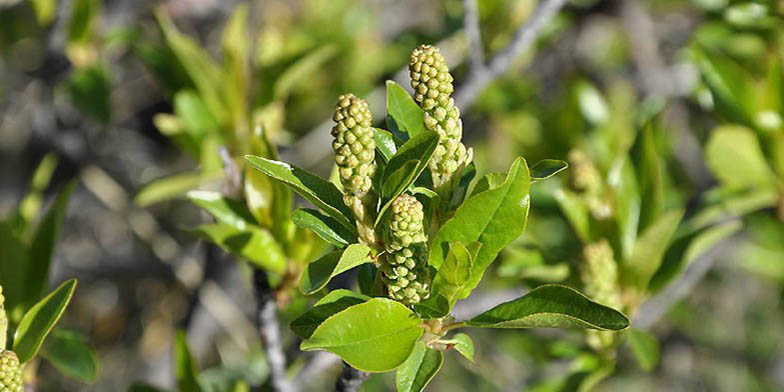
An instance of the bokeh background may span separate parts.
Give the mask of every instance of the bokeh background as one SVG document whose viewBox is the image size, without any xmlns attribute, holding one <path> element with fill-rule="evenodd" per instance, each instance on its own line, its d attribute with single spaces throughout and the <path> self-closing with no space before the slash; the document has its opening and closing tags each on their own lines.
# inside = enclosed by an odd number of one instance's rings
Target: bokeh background
<svg viewBox="0 0 784 392">
<path fill-rule="evenodd" d="M 208 218 L 181 195 L 191 188 L 223 190 L 227 180 L 209 169 L 220 165 L 219 147 L 241 142 L 241 138 L 209 139 L 217 128 L 248 133 L 236 118 L 250 118 L 266 127 L 284 159 L 327 177 L 331 171 L 329 132 L 334 101 L 346 91 L 368 99 L 380 125 L 385 114 L 385 80 L 392 79 L 407 87 L 405 68 L 410 51 L 420 43 L 438 44 L 450 63 L 458 92 L 476 77 L 477 53 L 470 48 L 463 0 L 167 0 L 0 0 L 0 217 L 10 216 L 31 186 L 41 188 L 45 205 L 72 180 L 77 180 L 54 259 L 51 284 L 76 276 L 81 282 L 62 325 L 84 333 L 102 365 L 98 379 L 90 385 L 63 377 L 44 361 L 38 366 L 37 391 L 125 391 L 138 382 L 173 391 L 172 336 L 183 328 L 208 381 L 239 376 L 259 385 L 266 379 L 266 363 L 254 323 L 254 301 L 247 269 L 186 230 Z M 635 134 L 639 117 L 655 118 L 652 135 L 662 169 L 663 204 L 684 206 L 688 217 L 699 213 L 706 199 L 717 198 L 735 179 L 753 175 L 742 170 L 746 152 L 722 151 L 729 161 L 722 163 L 705 155 L 715 128 L 735 122 L 754 130 L 770 169 L 784 179 L 784 134 L 778 97 L 784 96 L 780 65 L 784 57 L 784 1 L 687 0 L 571 0 L 539 30 L 533 46 L 512 56 L 513 62 L 480 88 L 459 96 L 466 140 L 483 172 L 504 170 L 517 155 L 533 162 L 546 158 L 568 159 L 569 153 L 605 128 Z M 595 386 L 598 391 L 784 391 L 784 203 L 774 195 L 770 202 L 732 210 L 725 219 L 738 228 L 684 268 L 684 274 L 633 317 L 660 340 L 660 360 L 650 372 L 640 368 L 627 346 L 620 346 L 616 373 Z M 449 354 L 442 372 L 430 387 L 434 391 L 501 391 L 550 390 L 578 364 L 582 334 L 565 331 L 476 331 L 477 365 Z M 579 243 L 552 195 L 570 180 L 563 173 L 533 191 L 528 230 L 514 247 L 503 253 L 475 295 L 456 311 L 467 316 L 543 282 L 573 282 L 578 275 Z M 504 52 L 542 0 L 479 0 L 480 62 Z M 298 299 L 282 312 L 285 347 L 296 370 L 313 357 L 297 355 L 297 341 L 284 325 L 303 310 L 307 299 Z M 309 391 L 329 390 L 339 369 L 338 361 L 317 357 L 324 362 L 305 383 Z M 394 390 L 393 376 L 376 374 L 364 385 L 367 391 Z M 211 103 L 204 83 L 214 83 L 233 97 L 228 105 Z M 41 160 L 51 166 L 51 177 L 30 185 Z M 249 70 L 215 82 L 215 74 L 234 67 Z M 201 146 L 179 137 L 185 132 L 200 135 Z"/>
</svg>

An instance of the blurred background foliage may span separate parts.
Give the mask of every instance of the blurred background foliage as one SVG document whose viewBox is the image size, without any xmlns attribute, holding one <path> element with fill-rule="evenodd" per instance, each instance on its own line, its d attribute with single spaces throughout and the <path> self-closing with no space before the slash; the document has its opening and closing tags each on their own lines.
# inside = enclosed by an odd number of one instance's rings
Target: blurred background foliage
<svg viewBox="0 0 784 392">
<path fill-rule="evenodd" d="M 264 190 L 276 187 L 264 176 L 247 174 L 242 188 L 243 154 L 281 157 L 325 176 L 331 171 L 328 129 L 335 99 L 347 90 L 368 99 L 378 122 L 384 118 L 384 80 L 396 79 L 403 85 L 409 51 L 421 42 L 440 45 L 453 69 L 457 87 L 472 76 L 462 0 L 264 0 L 236 1 L 194 0 L 0 0 L 0 215 L 28 224 L 76 179 L 49 280 L 52 286 L 74 275 L 81 283 L 61 326 L 80 332 L 97 352 L 102 371 L 91 385 L 60 377 L 48 362 L 39 363 L 37 390 L 126 390 L 136 382 L 174 389 L 173 350 L 183 353 L 184 342 L 174 331 L 184 329 L 205 390 L 223 390 L 236 379 L 264 384 L 268 371 L 255 324 L 250 268 L 188 230 L 209 219 L 184 196 L 195 189 L 232 196 L 242 192 L 260 229 L 270 230 L 281 245 L 308 243 L 309 249 L 284 248 L 285 257 L 301 265 L 326 248 L 323 242 L 287 221 L 292 196 L 281 189 L 272 192 L 278 207 L 264 210 Z M 601 346 L 580 332 L 477 332 L 477 363 L 449 360 L 432 391 L 572 390 L 594 386 L 598 390 L 774 391 L 784 389 L 784 103 L 784 2 L 777 0 L 572 0 L 542 31 L 533 48 L 518 55 L 510 69 L 488 85 L 474 101 L 461 103 L 466 144 L 473 147 L 478 166 L 487 172 L 501 170 L 518 155 L 532 163 L 548 157 L 570 161 L 569 170 L 532 188 L 532 214 L 525 234 L 506 251 L 468 305 L 455 311 L 470 316 L 472 303 L 484 308 L 543 282 L 560 282 L 591 291 L 589 246 L 608 247 L 617 278 L 607 289 L 632 320 L 635 329 Z M 487 58 L 503 50 L 537 7 L 537 0 L 478 0 L 481 45 Z M 294 370 L 304 367 L 308 356 L 295 355 L 297 343 L 285 325 L 302 312 L 307 300 L 296 294 L 282 306 L 283 339 Z M 339 368 L 333 363 L 305 383 L 314 391 L 331 384 Z M 375 375 L 364 385 L 367 391 L 392 390 L 393 379 Z M 650 276 L 629 276 L 628 263 L 650 265 Z M 248 195 L 248 182 L 263 190 Z"/>
</svg>

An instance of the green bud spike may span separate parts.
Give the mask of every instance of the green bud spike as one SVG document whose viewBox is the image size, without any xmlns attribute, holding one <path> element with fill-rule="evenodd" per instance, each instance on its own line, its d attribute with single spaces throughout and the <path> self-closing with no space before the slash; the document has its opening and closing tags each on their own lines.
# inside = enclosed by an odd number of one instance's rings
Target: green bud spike
<svg viewBox="0 0 784 392">
<path fill-rule="evenodd" d="M 344 189 L 344 202 L 355 214 L 360 241 L 369 244 L 375 243 L 374 221 L 376 197 L 372 191 L 372 179 L 376 171 L 374 130 L 371 126 L 372 116 L 368 103 L 352 94 L 347 94 L 339 97 L 333 118 L 335 125 L 332 130 L 333 141 L 332 145 L 338 170 L 339 177 Z"/>
<path fill-rule="evenodd" d="M 584 284 L 585 293 L 595 301 L 617 309 L 621 307 L 621 302 L 618 283 L 618 268 L 612 249 L 605 239 L 598 242 L 586 245 L 583 250 L 583 261 L 580 266 L 581 278 Z M 616 336 L 613 332 L 601 331 L 589 331 L 587 335 L 587 343 L 596 350 L 603 350 L 612 346 L 616 340 Z"/>
<path fill-rule="evenodd" d="M 435 188 L 441 195 L 448 195 L 451 191 L 453 180 L 472 159 L 472 150 L 466 148 L 462 143 L 462 123 L 459 110 L 455 105 L 451 95 L 454 90 L 452 77 L 445 60 L 438 48 L 428 45 L 421 45 L 412 52 L 409 66 L 411 85 L 414 90 L 414 97 L 425 112 L 425 124 L 426 128 L 439 134 L 440 141 L 429 164 Z"/>
<path fill-rule="evenodd" d="M 390 297 L 407 305 L 415 304 L 429 297 L 429 274 L 426 257 L 427 253 L 426 244 L 427 238 L 424 231 L 424 217 L 423 206 L 415 197 L 404 193 L 393 201 L 386 222 L 384 234 L 384 241 L 386 253 L 382 259 L 381 269 Z"/>
<path fill-rule="evenodd" d="M 0 392 L 23 392 L 22 373 L 23 368 L 14 352 L 6 350 L 0 350 Z"/>
</svg>

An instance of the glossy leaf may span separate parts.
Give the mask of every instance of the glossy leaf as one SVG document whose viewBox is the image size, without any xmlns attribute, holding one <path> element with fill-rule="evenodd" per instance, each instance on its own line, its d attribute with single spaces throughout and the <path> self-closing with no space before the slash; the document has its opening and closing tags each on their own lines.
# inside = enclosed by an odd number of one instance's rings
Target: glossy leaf
<svg viewBox="0 0 784 392">
<path fill-rule="evenodd" d="M 24 363 L 32 359 L 40 348 L 44 340 L 59 320 L 69 303 L 75 289 L 77 282 L 74 278 L 62 284 L 48 295 L 34 305 L 23 317 L 18 326 L 14 337 L 13 348 L 19 358 L 20 362 Z"/>
<path fill-rule="evenodd" d="M 386 210 L 393 200 L 410 186 L 426 168 L 433 153 L 438 145 L 439 137 L 437 133 L 431 132 L 426 132 L 413 137 L 400 147 L 395 155 L 390 159 L 385 168 L 382 177 L 382 198 L 386 203 L 378 215 L 378 223 Z"/>
<path fill-rule="evenodd" d="M 568 163 L 562 160 L 548 159 L 544 159 L 534 164 L 530 169 L 531 182 L 533 183 L 547 179 L 564 170 L 568 167 Z"/>
<path fill-rule="evenodd" d="M 309 229 L 326 241 L 339 248 L 345 248 L 348 244 L 357 242 L 357 236 L 355 231 L 350 231 L 346 228 L 338 223 L 335 219 L 325 215 L 314 209 L 301 208 L 294 211 L 291 216 L 292 221 L 299 227 Z"/>
<path fill-rule="evenodd" d="M 440 369 L 443 363 L 443 352 L 434 350 L 427 347 L 424 343 L 418 342 L 408 359 L 397 369 L 395 379 L 397 392 L 421 392 L 435 376 Z"/>
<path fill-rule="evenodd" d="M 661 216 L 655 221 L 640 235 L 630 258 L 626 260 L 624 267 L 628 272 L 626 279 L 636 287 L 640 289 L 646 288 L 651 278 L 661 264 L 663 257 L 672 237 L 676 230 L 684 212 L 683 210 L 675 210 L 666 213 Z"/>
<path fill-rule="evenodd" d="M 373 261 L 370 256 L 371 249 L 367 245 L 361 244 L 351 244 L 345 250 L 332 252 L 325 255 L 307 265 L 300 278 L 300 291 L 307 295 L 312 294 L 322 289 L 333 277 L 362 264 L 369 263 Z"/>
<path fill-rule="evenodd" d="M 374 128 L 374 139 L 376 143 L 376 148 L 385 162 L 387 162 L 396 154 L 397 150 L 397 144 L 394 137 L 391 132 L 383 129 L 378 128 Z"/>
<path fill-rule="evenodd" d="M 524 230 L 530 205 L 529 190 L 530 180 L 527 166 L 523 158 L 517 158 L 512 165 L 504 182 L 498 186 L 473 196 L 457 209 L 453 217 L 444 224 L 432 241 L 429 262 L 436 270 L 440 268 L 448 252 L 448 244 L 456 242 L 466 244 L 477 242 L 482 244 L 474 259 L 469 281 L 461 291 L 458 298 L 465 298 L 480 281 L 486 269 L 501 250 L 520 235 Z"/>
<path fill-rule="evenodd" d="M 206 191 L 192 191 L 187 193 L 188 200 L 207 211 L 211 215 L 219 222 L 229 225 L 239 230 L 246 230 L 248 226 L 254 223 L 255 219 L 245 205 L 237 200 L 233 200 L 225 196 L 218 192 Z"/>
<path fill-rule="evenodd" d="M 426 306 L 436 309 L 440 309 L 442 313 L 436 315 L 439 317 L 446 316 L 464 291 L 466 290 L 471 282 L 471 277 L 473 266 L 473 259 L 481 247 L 481 243 L 474 243 L 469 248 L 459 243 L 451 243 L 449 246 L 449 251 L 446 258 L 437 271 L 433 279 L 431 286 L 431 295 L 422 306 Z M 438 302 L 445 299 L 448 305 L 445 310 Z M 431 313 L 428 318 L 435 316 Z"/>
<path fill-rule="evenodd" d="M 473 363 L 475 362 L 474 359 L 475 351 L 474 344 L 470 336 L 464 333 L 456 333 L 451 339 L 443 341 L 443 342 L 454 345 L 454 349 L 460 353 L 464 357 Z"/>
<path fill-rule="evenodd" d="M 302 343 L 301 349 L 306 351 L 321 349 L 335 353 L 354 368 L 371 372 L 384 372 L 397 368 L 408 358 L 416 343 L 423 333 L 423 329 L 420 325 L 421 320 L 416 317 L 411 310 L 400 303 L 386 298 L 374 298 L 364 303 L 352 306 L 328 318 L 315 330 L 310 338 Z"/>
<path fill-rule="evenodd" d="M 288 185 L 296 192 L 346 227 L 351 230 L 355 227 L 352 221 L 353 214 L 343 203 L 342 194 L 333 184 L 306 171 L 283 162 L 276 161 L 254 156 L 246 156 L 247 160 L 258 170 Z"/>
<path fill-rule="evenodd" d="M 629 344 L 637 362 L 643 370 L 650 372 L 655 368 L 659 360 L 659 343 L 655 336 L 645 331 L 634 329 L 629 329 L 628 334 Z"/>
<path fill-rule="evenodd" d="M 370 297 L 352 292 L 353 291 L 342 289 L 332 291 L 314 304 L 314 306 L 296 319 L 291 324 L 292 331 L 299 336 L 305 339 L 310 338 L 318 326 L 331 316 L 355 305 L 366 302 Z"/>
<path fill-rule="evenodd" d="M 467 321 L 467 325 L 475 327 L 492 328 L 580 328 L 619 331 L 629 327 L 629 320 L 621 313 L 616 310 L 592 301 L 574 289 L 565 286 L 555 285 L 542 285 L 519 298 L 499 305 Z"/>
<path fill-rule="evenodd" d="M 424 113 L 420 107 L 406 91 L 405 89 L 393 81 L 389 80 L 386 82 L 387 102 L 387 111 L 388 115 L 387 120 L 388 125 L 391 130 L 407 134 L 412 138 L 425 132 L 424 123 Z"/>
<path fill-rule="evenodd" d="M 74 331 L 59 329 L 54 330 L 47 340 L 41 351 L 41 355 L 51 363 L 63 374 L 67 376 L 86 383 L 94 382 L 97 377 L 99 370 L 99 366 L 95 352 L 87 343 L 82 335 Z"/>
<path fill-rule="evenodd" d="M 179 331 L 175 334 L 174 349 L 175 375 L 179 392 L 201 392 L 201 388 L 198 381 L 199 373 L 199 367 L 188 346 L 186 335 L 183 331 Z"/>
<path fill-rule="evenodd" d="M 202 225 L 192 230 L 204 239 L 212 242 L 233 255 L 241 257 L 260 268 L 278 273 L 282 273 L 285 269 L 286 257 L 282 249 L 270 232 L 256 226 L 249 226 L 242 231 L 231 225 L 224 223 Z"/>
</svg>

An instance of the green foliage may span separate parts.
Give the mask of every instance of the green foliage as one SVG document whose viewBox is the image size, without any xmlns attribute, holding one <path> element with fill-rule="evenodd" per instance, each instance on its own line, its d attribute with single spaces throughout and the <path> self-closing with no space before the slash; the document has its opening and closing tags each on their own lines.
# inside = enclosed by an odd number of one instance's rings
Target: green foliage
<svg viewBox="0 0 784 392">
<path fill-rule="evenodd" d="M 13 343 L 13 350 L 17 353 L 19 360 L 23 363 L 27 362 L 33 358 L 41 347 L 46 337 L 50 333 L 61 317 L 70 301 L 76 286 L 77 281 L 73 279 L 65 282 L 33 306 L 25 314 L 17 326 Z"/>
</svg>

